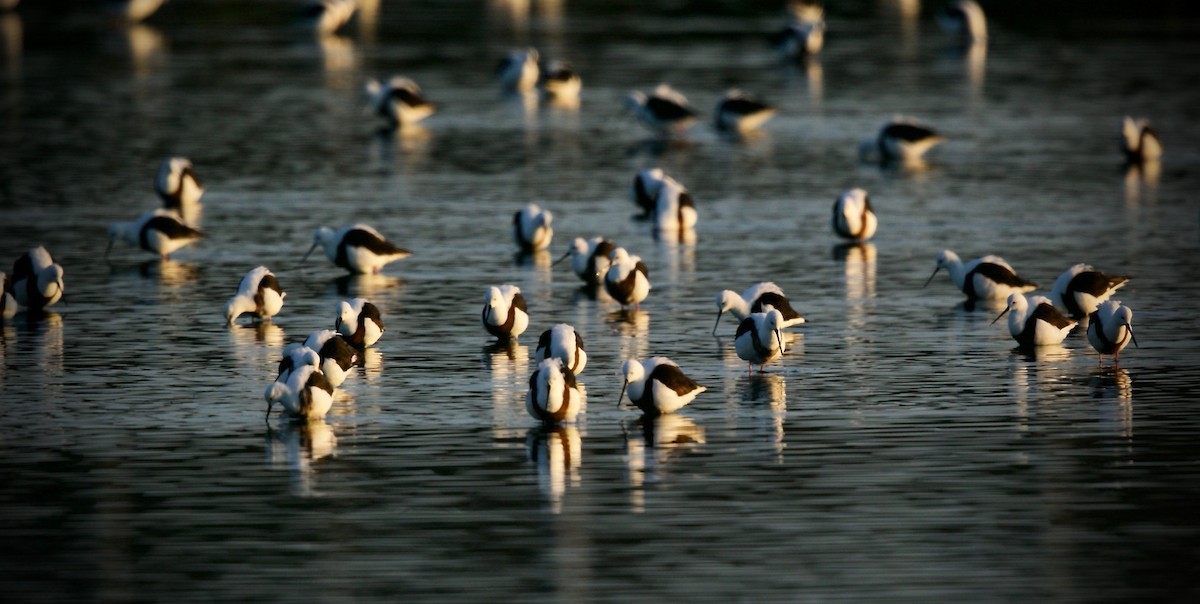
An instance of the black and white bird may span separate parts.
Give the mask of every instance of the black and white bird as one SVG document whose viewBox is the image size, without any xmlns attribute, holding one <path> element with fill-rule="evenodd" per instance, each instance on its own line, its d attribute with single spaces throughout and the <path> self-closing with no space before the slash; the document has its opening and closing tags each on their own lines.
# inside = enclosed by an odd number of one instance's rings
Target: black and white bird
<svg viewBox="0 0 1200 604">
<path fill-rule="evenodd" d="M 224 308 L 224 313 L 228 324 L 232 325 L 237 318 L 247 313 L 253 314 L 256 319 L 262 321 L 269 320 L 280 312 L 286 295 L 282 290 L 275 275 L 266 266 L 259 266 L 247 272 L 241 280 L 236 294 L 229 299 Z"/>
<path fill-rule="evenodd" d="M 570 257 L 572 271 L 590 287 L 597 287 L 601 285 L 610 265 L 609 254 L 618 247 L 615 243 L 602 237 L 594 237 L 586 240 L 578 237 L 573 240 L 571 248 L 560 260 Z"/>
<path fill-rule="evenodd" d="M 660 187 L 654 215 L 656 229 L 659 234 L 680 234 L 680 239 L 683 239 L 682 234 L 693 230 L 698 221 L 698 213 L 693 199 L 684 187 L 670 177 L 665 177 Z"/>
<path fill-rule="evenodd" d="M 335 230 L 324 226 L 317 228 L 314 232 L 312 245 L 301 260 L 304 261 L 318 246 L 322 247 L 328 259 L 336 265 L 356 274 L 377 274 L 388 263 L 412 256 L 411 252 L 388 241 L 375 229 L 363 223 L 358 223 Z"/>
<path fill-rule="evenodd" d="M 330 383 L 335 388 L 340 387 L 348 376 L 351 369 L 359 360 L 358 351 L 351 346 L 342 335 L 333 330 L 326 329 L 313 331 L 304 342 L 304 346 L 316 351 L 319 357 L 319 367 Z"/>
<path fill-rule="evenodd" d="M 1125 116 L 1122 125 L 1121 147 L 1128 163 L 1134 163 L 1153 162 L 1161 159 L 1163 152 L 1163 148 L 1157 134 L 1151 127 L 1148 121 L 1144 118 L 1135 119 L 1129 116 Z"/>
<path fill-rule="evenodd" d="M 526 399 L 526 411 L 535 419 L 548 424 L 572 422 L 583 409 L 583 397 L 577 386 L 574 374 L 562 366 L 562 361 L 556 358 L 551 358 L 540 363 L 530 378 Z"/>
<path fill-rule="evenodd" d="M 485 302 L 481 315 L 481 321 L 486 331 L 501 341 L 515 339 L 525 332 L 528 326 L 529 318 L 527 312 L 526 302 L 519 288 L 514 285 L 489 286 L 485 296 Z"/>
<path fill-rule="evenodd" d="M 523 93 L 533 90 L 539 81 L 540 71 L 538 62 L 539 56 L 538 51 L 533 48 L 511 50 L 500 60 L 496 67 L 495 72 L 501 87 L 505 92 L 514 93 Z"/>
<path fill-rule="evenodd" d="M 564 368 L 569 369 L 576 377 L 582 373 L 587 364 L 587 355 L 582 337 L 571 325 L 561 323 L 553 326 L 542 333 L 535 350 L 534 360 L 539 363 L 548 359 L 555 358 L 561 361 Z"/>
<path fill-rule="evenodd" d="M 1129 276 L 1107 274 L 1096 270 L 1090 265 L 1081 263 L 1071 266 L 1058 276 L 1052 288 L 1049 297 L 1063 308 L 1071 318 L 1080 319 L 1094 313 L 1099 304 L 1110 298 L 1114 293 L 1128 282 Z"/>
<path fill-rule="evenodd" d="M 13 264 L 11 278 L 11 293 L 17 304 L 36 311 L 57 303 L 64 296 L 64 270 L 53 258 L 47 249 L 38 245 L 24 253 Z"/>
<path fill-rule="evenodd" d="M 362 298 L 356 298 L 351 300 L 339 302 L 336 308 L 337 315 L 335 319 L 334 329 L 344 337 L 349 344 L 359 350 L 372 346 L 379 340 L 385 329 L 379 309 L 373 304 Z"/>
<path fill-rule="evenodd" d="M 1089 316 L 1087 336 L 1089 342 L 1099 355 L 1099 363 L 1102 364 L 1102 357 L 1107 354 L 1114 357 L 1114 365 L 1119 365 L 1119 353 L 1132 341 L 1137 347 L 1137 342 L 1131 327 L 1132 310 L 1117 301 L 1107 300 L 1099 304 L 1096 309 Z"/>
<path fill-rule="evenodd" d="M 320 356 L 316 350 L 302 343 L 291 343 L 284 348 L 278 365 L 276 382 L 286 383 L 294 371 L 303 366 L 308 366 L 320 369 Z"/>
<path fill-rule="evenodd" d="M 860 160 L 866 162 L 875 162 L 883 164 L 900 164 L 908 166 L 916 166 L 921 164 L 924 155 L 934 146 L 944 141 L 945 137 L 934 130 L 909 118 L 898 117 L 889 121 L 882 126 L 875 138 L 862 141 L 859 147 Z"/>
<path fill-rule="evenodd" d="M 963 263 L 955 253 L 949 250 L 943 250 L 937 255 L 935 270 L 924 285 L 928 285 L 939 270 L 946 268 L 956 286 L 971 300 L 998 300 L 1007 298 L 1011 294 L 1021 294 L 1038 288 L 1037 284 L 1020 277 L 1008 263 L 998 256 L 988 255 Z"/>
<path fill-rule="evenodd" d="M 172 253 L 205 237 L 203 233 L 185 224 L 177 213 L 169 210 L 158 209 L 143 214 L 133 221 L 112 223 L 108 230 L 109 244 L 104 255 L 110 253 L 114 240 L 121 239 L 130 245 L 158 255 L 164 260 Z"/>
<path fill-rule="evenodd" d="M 604 280 L 605 291 L 623 307 L 634 306 L 636 310 L 648 295 L 651 287 L 648 277 L 648 271 L 645 265 L 638 256 L 630 255 L 624 248 L 618 247 L 610 255 L 610 266 Z"/>
<path fill-rule="evenodd" d="M 864 242 L 873 237 L 877 228 L 877 218 L 870 203 L 869 195 L 864 189 L 854 188 L 843 193 L 838 197 L 833 206 L 832 227 L 837 236 L 853 242 Z"/>
<path fill-rule="evenodd" d="M 635 176 L 630 189 L 630 200 L 642 210 L 641 218 L 649 218 L 654 215 L 661 186 L 665 179 L 669 178 L 660 167 L 639 171 Z"/>
<path fill-rule="evenodd" d="M 626 98 L 626 104 L 640 123 L 656 133 L 682 135 L 697 119 L 697 113 L 690 105 L 686 97 L 663 82 L 657 86 L 652 93 L 648 95 L 641 91 L 631 91 Z"/>
<path fill-rule="evenodd" d="M 1008 326 L 1010 333 L 1021 348 L 1028 348 L 1060 344 L 1078 323 L 1069 319 L 1054 307 L 1052 302 L 1046 297 L 1034 295 L 1028 298 L 1020 293 L 1011 293 L 1007 299 L 1007 306 L 992 322 L 993 324 L 1008 313 Z"/>
<path fill-rule="evenodd" d="M 714 336 L 723 313 L 729 312 L 740 322 L 753 313 L 761 313 L 773 308 L 781 313 L 781 329 L 805 323 L 806 319 L 794 309 L 781 288 L 772 282 L 759 282 L 746 289 L 741 295 L 731 290 L 724 290 L 717 295 L 716 300 L 718 315 L 713 330 Z"/>
<path fill-rule="evenodd" d="M 195 223 L 194 217 L 199 216 L 200 206 L 200 199 L 204 192 L 204 188 L 197 176 L 193 164 L 189 159 L 181 157 L 174 157 L 165 159 L 155 177 L 155 191 L 163 201 L 165 209 L 176 211 L 188 223 Z"/>
<path fill-rule="evenodd" d="M 765 364 L 779 358 L 786 351 L 781 331 L 784 319 L 779 310 L 771 308 L 763 312 L 755 312 L 746 316 L 738 326 L 734 342 L 737 356 L 748 363 L 748 373 L 752 373 L 752 367 L 758 364 L 761 372 Z"/>
<path fill-rule="evenodd" d="M 775 107 L 737 89 L 730 89 L 718 103 L 714 111 L 715 121 L 715 127 L 722 132 L 743 133 L 753 131 L 774 116 L 777 110 Z"/>
<path fill-rule="evenodd" d="M 540 68 L 540 75 L 539 86 L 547 97 L 553 102 L 561 106 L 572 106 L 578 104 L 582 86 L 582 80 L 579 74 L 566 62 L 555 60 L 548 63 Z"/>
<path fill-rule="evenodd" d="M 707 388 L 698 384 L 685 374 L 676 363 L 665 357 L 653 357 L 643 361 L 632 359 L 626 360 L 621 367 L 624 381 L 618 400 L 619 404 L 627 391 L 630 399 L 644 414 L 652 417 L 673 412 L 690 403 Z"/>
<path fill-rule="evenodd" d="M 824 42 L 824 35 L 826 27 L 823 19 L 812 21 L 805 21 L 797 20 L 790 22 L 781 30 L 771 35 L 769 39 L 770 44 L 784 59 L 802 59 L 816 55 L 822 50 Z"/>
<path fill-rule="evenodd" d="M 268 403 L 267 416 L 269 418 L 272 405 L 277 402 L 281 403 L 288 417 L 294 420 L 311 421 L 323 419 L 332 406 L 334 388 L 320 370 L 310 365 L 304 365 L 291 371 L 286 381 L 276 381 L 269 385 L 263 395 Z"/>
<path fill-rule="evenodd" d="M 531 203 L 515 213 L 513 217 L 513 234 L 514 240 L 523 253 L 532 253 L 547 249 L 551 244 L 553 236 L 552 220 L 553 216 L 551 212 Z"/>
<path fill-rule="evenodd" d="M 986 16 L 979 4 L 973 0 L 960 0 L 953 4 L 945 7 L 935 12 L 935 18 L 940 27 L 946 32 L 967 42 L 982 42 L 988 38 Z"/>
<path fill-rule="evenodd" d="M 18 309 L 18 305 L 15 298 L 12 294 L 10 284 L 7 275 L 0 271 L 0 319 L 11 319 L 16 313 Z"/>
<path fill-rule="evenodd" d="M 302 17 L 319 35 L 329 35 L 333 34 L 343 27 L 353 16 L 357 9 L 357 0 L 320 0 L 319 2 L 311 3 L 303 10 Z"/>
<path fill-rule="evenodd" d="M 371 107 L 377 115 L 388 120 L 392 125 L 401 128 L 412 125 L 434 114 L 437 110 L 437 105 L 425 98 L 419 86 L 411 78 L 395 76 L 382 83 L 375 79 L 369 79 L 365 86 L 365 92 Z"/>
</svg>

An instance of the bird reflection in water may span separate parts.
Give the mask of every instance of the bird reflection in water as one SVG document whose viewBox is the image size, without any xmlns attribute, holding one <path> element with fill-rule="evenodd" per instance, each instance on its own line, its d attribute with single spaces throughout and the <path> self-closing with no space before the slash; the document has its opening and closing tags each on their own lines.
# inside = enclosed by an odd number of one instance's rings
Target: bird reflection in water
<svg viewBox="0 0 1200 604">
<path fill-rule="evenodd" d="M 615 334 L 621 337 L 621 342 L 619 348 L 619 358 L 623 359 L 634 358 L 649 358 L 649 335 L 650 313 L 644 310 L 627 310 L 623 309 L 609 313 L 606 318 L 610 334 Z"/>
<path fill-rule="evenodd" d="M 316 39 L 324 71 L 326 88 L 333 90 L 353 90 L 358 86 L 358 82 L 353 80 L 359 60 L 358 53 L 353 41 L 343 36 L 333 33 L 320 33 Z"/>
<path fill-rule="evenodd" d="M 483 347 L 483 361 L 491 376 L 492 412 L 492 429 L 494 440 L 498 442 L 520 437 L 521 430 L 513 427 L 525 424 L 527 420 L 524 397 L 531 371 L 529 364 L 529 347 L 511 339 L 494 343 Z"/>
<path fill-rule="evenodd" d="M 876 247 L 870 243 L 852 243 L 850 244 L 838 244 L 833 249 L 833 256 L 836 261 L 843 263 L 845 284 L 847 323 L 850 333 L 858 333 L 864 328 L 870 315 L 867 311 L 868 301 L 876 296 Z"/>
<path fill-rule="evenodd" d="M 381 163 L 390 164 L 394 161 L 399 162 L 408 172 L 416 172 L 425 166 L 428 160 L 431 141 L 433 137 L 429 129 L 419 124 L 410 124 L 403 127 L 396 127 L 388 126 L 379 128 L 372 140 L 374 146 L 372 156 Z"/>
<path fill-rule="evenodd" d="M 1156 205 L 1158 196 L 1158 187 L 1161 174 L 1161 161 L 1156 159 L 1148 159 L 1141 162 L 1130 162 L 1124 168 L 1125 201 L 1128 208 L 1135 208 L 1145 205 Z"/>
<path fill-rule="evenodd" d="M 739 372 L 737 387 L 739 399 L 745 403 L 751 403 L 754 408 L 755 418 L 753 424 L 755 432 L 765 431 L 768 435 L 777 463 L 783 463 L 783 452 L 786 447 L 785 432 L 785 422 L 787 413 L 786 390 L 786 379 L 782 374 L 764 373 L 747 376 Z M 759 411 L 765 402 L 767 409 Z"/>
<path fill-rule="evenodd" d="M 672 462 L 690 451 L 698 450 L 705 442 L 705 430 L 687 417 L 676 412 L 655 417 L 642 416 L 628 427 L 622 424 L 626 440 L 626 459 L 629 472 L 630 490 L 630 502 L 634 512 L 640 513 L 645 511 L 645 486 L 663 480 Z"/>
<path fill-rule="evenodd" d="M 1115 427 L 1117 436 L 1131 445 L 1133 437 L 1133 381 L 1127 369 L 1114 369 L 1094 369 L 1087 381 L 1092 391 L 1091 398 L 1106 401 L 1112 401 L 1116 405 L 1101 407 L 1101 414 L 1104 422 Z"/>
<path fill-rule="evenodd" d="M 582 433 L 575 425 L 542 425 L 528 431 L 526 437 L 526 448 L 528 458 L 537 468 L 539 487 L 550 506 L 552 513 L 561 513 L 563 497 L 568 486 L 574 488 L 579 486 L 581 482 L 579 470 L 582 458 Z"/>
<path fill-rule="evenodd" d="M 379 297 L 384 293 L 403 289 L 406 283 L 403 279 L 382 274 L 346 274 L 329 281 L 332 287 L 330 292 L 344 298 L 365 298 L 369 299 Z"/>
<path fill-rule="evenodd" d="M 291 473 L 293 494 L 304 497 L 319 495 L 314 486 L 314 464 L 319 460 L 336 455 L 337 438 L 331 427 L 322 420 L 306 422 L 290 421 L 284 419 L 277 428 L 268 427 L 266 437 L 268 461 L 272 468 L 286 469 Z"/>
<path fill-rule="evenodd" d="M 160 31 L 153 27 L 139 23 L 132 23 L 125 29 L 131 60 L 135 75 L 140 78 L 151 74 L 159 68 L 164 66 L 167 54 L 166 49 L 166 39 Z"/>
</svg>

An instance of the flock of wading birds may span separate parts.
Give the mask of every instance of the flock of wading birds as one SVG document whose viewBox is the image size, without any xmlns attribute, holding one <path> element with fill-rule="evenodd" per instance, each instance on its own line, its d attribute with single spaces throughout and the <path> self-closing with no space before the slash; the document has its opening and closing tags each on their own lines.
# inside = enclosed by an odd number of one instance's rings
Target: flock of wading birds
<svg viewBox="0 0 1200 604">
<path fill-rule="evenodd" d="M 970 300 L 1007 300 L 1006 308 L 992 323 L 1007 315 L 1010 334 L 1024 348 L 1060 344 L 1085 317 L 1088 341 L 1099 354 L 1115 357 L 1134 339 L 1129 308 L 1109 298 L 1129 280 L 1126 276 L 1107 274 L 1081 263 L 1069 267 L 1056 280 L 1048 297 L 1023 295 L 1039 286 L 1020 276 L 1001 257 L 990 255 L 963 262 L 953 251 L 939 252 L 933 275 L 943 268 Z M 274 403 L 279 402 L 291 419 L 321 420 L 332 406 L 334 390 L 342 384 L 364 349 L 378 342 L 385 329 L 378 307 L 363 298 L 338 302 L 333 329 L 315 331 L 303 342 L 285 346 L 276 379 L 265 391 L 268 419 Z M 109 251 L 117 240 L 166 257 L 204 235 L 192 226 L 204 190 L 189 159 L 172 157 L 163 163 L 154 185 L 165 206 L 109 228 Z M 571 325 L 557 324 L 541 334 L 535 352 L 536 369 L 530 377 L 525 407 L 531 416 L 546 423 L 570 422 L 581 412 L 583 401 L 575 380 L 588 363 L 582 337 Z M 726 289 L 717 296 L 718 315 L 713 333 L 727 311 L 739 320 L 734 342 L 737 355 L 751 368 L 777 360 L 785 351 L 782 329 L 806 322 L 775 283 L 761 281 L 740 294 Z M 651 290 L 647 268 L 637 256 L 603 237 L 576 238 L 560 261 L 570 257 L 572 270 L 593 292 L 602 289 L 623 308 L 639 306 Z M 624 382 L 618 403 L 627 395 L 646 415 L 672 413 L 706 391 L 665 356 L 626 360 L 621 367 Z M 65 273 L 43 246 L 31 249 L 14 263 L 11 278 L 0 272 L 0 317 L 12 319 L 19 305 L 36 312 L 63 299 Z M 657 167 L 636 174 L 629 195 L 662 235 L 686 242 L 698 219 L 694 201 L 684 186 Z M 356 274 L 376 274 L 387 264 L 412 254 L 361 223 L 335 229 L 318 227 L 305 259 L 319 246 L 334 264 Z M 503 89 L 518 93 L 539 90 L 559 103 L 577 102 L 582 80 L 564 63 L 539 64 L 536 49 L 510 51 L 496 70 Z M 912 165 L 944 137 L 913 120 L 898 118 L 885 124 L 875 138 L 860 144 L 862 159 Z M 650 93 L 632 92 L 626 102 L 640 123 L 665 136 L 682 135 L 698 118 L 684 96 L 663 83 Z M 369 81 L 365 91 L 374 110 L 397 127 L 414 124 L 437 111 L 411 79 L 396 76 L 385 83 Z M 247 272 L 223 310 L 229 325 L 244 314 L 263 322 L 281 312 L 285 295 L 271 270 L 261 265 Z M 488 287 L 481 316 L 482 328 L 500 340 L 517 339 L 529 326 L 527 307 L 518 286 L 507 284 Z M 875 235 L 877 222 L 866 190 L 854 188 L 836 198 L 831 227 L 840 238 L 863 243 Z M 821 10 L 801 2 L 786 29 L 772 39 L 779 51 L 796 57 L 820 51 L 824 27 Z M 741 134 L 755 129 L 773 116 L 776 109 L 734 89 L 716 106 L 714 126 L 720 130 Z M 531 203 L 513 215 L 513 238 L 522 252 L 548 250 L 553 237 L 552 214 Z M 1156 162 L 1163 148 L 1145 119 L 1124 118 L 1120 144 L 1128 162 Z M 967 0 L 938 15 L 945 28 L 977 41 L 987 34 L 981 8 Z M 348 8 L 347 0 L 327 0 L 326 4 Z"/>
</svg>

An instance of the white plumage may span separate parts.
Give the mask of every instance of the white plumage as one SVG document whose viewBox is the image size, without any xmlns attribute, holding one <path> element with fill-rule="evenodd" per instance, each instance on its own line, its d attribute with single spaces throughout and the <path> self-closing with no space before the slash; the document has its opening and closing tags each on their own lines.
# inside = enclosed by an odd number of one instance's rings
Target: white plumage
<svg viewBox="0 0 1200 604">
<path fill-rule="evenodd" d="M 991 322 L 994 323 L 1008 313 L 1008 327 L 1011 335 L 1021 347 L 1034 347 L 1060 344 L 1078 323 L 1067 318 L 1055 308 L 1049 298 L 1034 295 L 1028 298 L 1020 293 L 1011 293 L 1007 299 L 1007 307 Z"/>
<path fill-rule="evenodd" d="M 780 357 L 786 351 L 781 332 L 784 316 L 777 310 L 772 308 L 764 312 L 751 313 L 740 323 L 735 338 L 735 349 L 739 358 L 748 362 L 750 372 L 753 365 L 759 365 L 761 370 L 763 365 Z"/>
<path fill-rule="evenodd" d="M 374 79 L 368 80 L 365 89 L 371 108 L 380 116 L 388 120 L 392 124 L 399 127 L 410 126 L 434 114 L 438 106 L 425 98 L 419 86 L 411 78 L 395 76 L 382 83 Z"/>
<path fill-rule="evenodd" d="M 630 92 L 626 99 L 626 104 L 641 124 L 658 133 L 663 134 L 671 133 L 681 134 L 696 121 L 697 115 L 684 95 L 664 83 L 658 85 L 650 95 L 637 91 Z"/>
<path fill-rule="evenodd" d="M 57 303 L 64 294 L 64 269 L 53 258 L 49 251 L 42 245 L 30 249 L 15 261 L 12 268 L 11 283 L 11 292 L 16 304 L 35 310 L 39 310 Z"/>
<path fill-rule="evenodd" d="M 1131 163 L 1152 162 L 1160 160 L 1163 153 L 1163 149 L 1157 134 L 1150 126 L 1149 122 L 1144 118 L 1135 119 L 1129 116 L 1125 116 L 1122 125 L 1121 146 L 1127 160 Z"/>
<path fill-rule="evenodd" d="M 1010 265 L 998 256 L 988 255 L 963 263 L 955 253 L 949 250 L 943 250 L 937 255 L 935 270 L 924 285 L 929 283 L 940 269 L 946 268 L 958 288 L 971 299 L 999 300 L 1007 298 L 1010 294 L 1027 292 L 1037 288 L 1037 284 L 1018 276 Z"/>
<path fill-rule="evenodd" d="M 272 405 L 277 402 L 282 404 L 288 416 L 292 419 L 310 421 L 323 419 L 332 406 L 334 389 L 321 371 L 312 365 L 304 365 L 292 370 L 286 381 L 276 381 L 267 387 L 264 396 L 268 403 L 267 415 L 269 416 Z"/>
<path fill-rule="evenodd" d="M 1131 325 L 1133 311 L 1117 301 L 1109 300 L 1099 304 L 1095 310 L 1089 316 L 1089 322 L 1087 332 L 1088 341 L 1099 354 L 1099 364 L 1103 357 L 1106 353 L 1114 357 L 1114 364 L 1119 364 L 1119 353 L 1132 341 L 1137 346 Z"/>
<path fill-rule="evenodd" d="M 232 325 L 237 318 L 246 313 L 253 313 L 258 320 L 268 320 L 279 313 L 283 305 L 286 294 L 281 288 L 274 274 L 264 266 L 259 266 L 247 272 L 240 281 L 237 293 L 225 304 L 224 313 L 228 323 Z"/>
<path fill-rule="evenodd" d="M 110 252 L 114 241 L 120 239 L 131 245 L 159 255 L 165 260 L 171 253 L 204 237 L 203 233 L 184 224 L 177 212 L 164 209 L 158 209 L 143 214 L 133 221 L 112 223 L 109 227 L 109 244 L 106 255 Z"/>
<path fill-rule="evenodd" d="M 560 360 L 564 368 L 568 369 L 576 376 L 581 375 L 587 364 L 587 355 L 582 336 L 570 325 L 560 323 L 543 332 L 539 339 L 534 357 L 535 363 L 554 358 Z"/>
<path fill-rule="evenodd" d="M 573 421 L 583 408 L 583 398 L 577 387 L 574 374 L 568 369 L 563 368 L 561 359 L 553 358 L 541 362 L 530 378 L 529 387 L 526 397 L 526 410 L 533 417 L 545 423 L 560 423 Z"/>
<path fill-rule="evenodd" d="M 551 212 L 543 209 L 536 204 L 528 204 L 513 215 L 513 232 L 514 240 L 522 252 L 530 253 L 540 251 L 549 247 L 553 238 L 553 231 L 552 224 L 553 216 Z"/>
<path fill-rule="evenodd" d="M 533 48 L 512 50 L 501 60 L 496 69 L 496 73 L 502 89 L 509 92 L 522 93 L 532 90 L 539 80 L 540 70 L 538 63 L 538 51 Z"/>
<path fill-rule="evenodd" d="M 378 308 L 373 304 L 362 298 L 356 298 L 352 300 L 339 302 L 336 309 L 337 315 L 335 321 L 334 329 L 344 337 L 348 343 L 360 350 L 374 345 L 380 338 L 385 329 Z"/>
<path fill-rule="evenodd" d="M 641 362 L 635 359 L 626 360 L 622 366 L 624 382 L 618 403 L 627 391 L 631 401 L 646 414 L 652 416 L 671 413 L 690 403 L 707 388 L 696 383 L 683 373 L 676 363 L 665 357 L 653 357 Z"/>
<path fill-rule="evenodd" d="M 336 265 L 356 274 L 378 274 L 386 264 L 411 256 L 411 252 L 388 241 L 375 229 L 363 223 L 356 223 L 336 230 L 323 226 L 316 229 L 313 236 L 313 243 L 302 259 L 302 263 L 318 246 L 322 247 L 328 259 Z"/>
<path fill-rule="evenodd" d="M 615 300 L 623 306 L 639 306 L 641 301 L 645 300 L 651 288 L 646 267 L 638 256 L 630 255 L 624 248 L 618 247 L 610 255 L 610 267 L 605 275 L 604 284 L 606 292 Z"/>
<path fill-rule="evenodd" d="M 527 330 L 529 320 L 525 300 L 519 288 L 514 285 L 490 286 L 485 295 L 485 302 L 481 315 L 481 320 L 484 328 L 492 335 L 501 340 L 517 338 Z"/>
<path fill-rule="evenodd" d="M 862 242 L 871 239 L 877 230 L 877 218 L 871 206 L 868 193 L 864 189 L 854 188 L 843 193 L 835 202 L 833 209 L 832 226 L 835 233 L 840 237 L 851 241 Z"/>
<path fill-rule="evenodd" d="M 741 295 L 731 290 L 723 290 L 716 296 L 716 304 L 718 308 L 718 315 L 713 330 L 714 335 L 724 312 L 729 312 L 735 316 L 739 323 L 752 313 L 763 312 L 773 308 L 781 313 L 781 329 L 805 323 L 806 319 L 793 308 L 782 289 L 772 282 L 759 282 L 749 287 Z"/>
</svg>

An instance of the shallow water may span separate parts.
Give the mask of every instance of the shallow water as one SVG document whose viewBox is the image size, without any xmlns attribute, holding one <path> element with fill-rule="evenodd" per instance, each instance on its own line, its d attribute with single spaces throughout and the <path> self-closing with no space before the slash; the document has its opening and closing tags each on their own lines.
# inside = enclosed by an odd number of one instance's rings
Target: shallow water
<svg viewBox="0 0 1200 604">
<path fill-rule="evenodd" d="M 987 54 L 956 52 L 926 13 L 908 18 L 892 2 L 851 2 L 830 10 L 826 50 L 810 65 L 781 65 L 763 40 L 780 22 L 772 9 L 706 15 L 644 9 L 633 18 L 602 3 L 387 3 L 341 38 L 321 41 L 285 22 L 290 2 L 227 4 L 209 1 L 169 4 L 147 24 L 124 29 L 76 12 L 24 7 L 0 22 L 5 42 L 0 108 L 0 251 L 6 265 L 30 245 L 45 244 L 66 269 L 67 305 L 0 325 L 0 462 L 5 591 L 25 601 L 166 600 L 193 593 L 217 600 L 513 599 L 567 601 L 697 597 L 716 600 L 1187 599 L 1196 597 L 1200 414 L 1196 413 L 1200 219 L 1194 195 L 1200 181 L 1199 46 L 1189 21 L 1100 15 L 1044 30 L 1016 7 L 994 15 Z M 1034 356 L 1019 353 L 992 308 L 967 310 L 946 275 L 921 289 L 942 247 L 969 257 L 995 252 L 1044 286 L 1075 261 L 1134 276 L 1117 297 L 1134 308 L 1139 347 L 1100 368 L 1082 333 Z M 262 394 L 285 344 L 332 325 L 334 305 L 345 296 L 367 296 L 382 309 L 388 332 L 340 391 L 328 420 L 310 428 L 263 422 Z M 174 153 L 191 156 L 207 188 L 201 225 L 210 237 L 165 263 L 119 245 L 104 261 L 105 227 L 157 205 L 150 185 L 160 160 Z M 737 85 L 781 107 L 759 136 L 732 142 L 699 123 L 684 142 L 653 142 L 621 109 L 626 91 L 671 81 L 707 116 L 722 89 Z M 730 318 L 711 336 L 715 294 L 773 279 L 810 320 L 790 335 L 787 355 L 752 378 L 734 352 Z M 580 378 L 589 404 L 577 426 L 544 430 L 523 411 L 538 332 L 562 321 L 584 333 L 591 360 Z M 622 314 L 613 302 L 587 299 L 569 270 L 549 264 L 574 236 L 611 237 L 647 262 L 654 291 L 638 313 Z M 490 77 L 495 58 L 517 44 L 571 60 L 586 79 L 578 111 L 501 97 Z M 666 354 L 710 389 L 678 414 L 652 421 L 616 404 L 621 359 Z M 694 244 L 655 241 L 625 195 L 634 172 L 659 164 L 692 190 L 702 215 Z M 317 254 L 301 265 L 314 226 L 365 221 L 416 254 L 373 277 L 348 278 Z M 913 114 L 949 135 L 922 171 L 895 171 L 857 164 L 855 145 L 894 113 Z M 388 134 L 364 111 L 358 90 L 368 76 L 408 74 L 443 108 L 420 129 Z M 259 263 L 273 268 L 289 295 L 273 325 L 224 327 L 220 309 L 244 272 Z M 528 298 L 532 326 L 516 347 L 495 347 L 477 322 L 487 285 L 515 282 Z M 837 193 L 853 185 L 868 188 L 882 226 L 870 245 L 841 248 L 830 234 L 828 212 Z M 1116 147 L 1118 118 L 1130 112 L 1151 117 L 1168 151 L 1158 175 L 1124 171 Z M 531 201 L 555 211 L 554 253 L 519 259 L 507 231 L 512 212 Z"/>
</svg>

